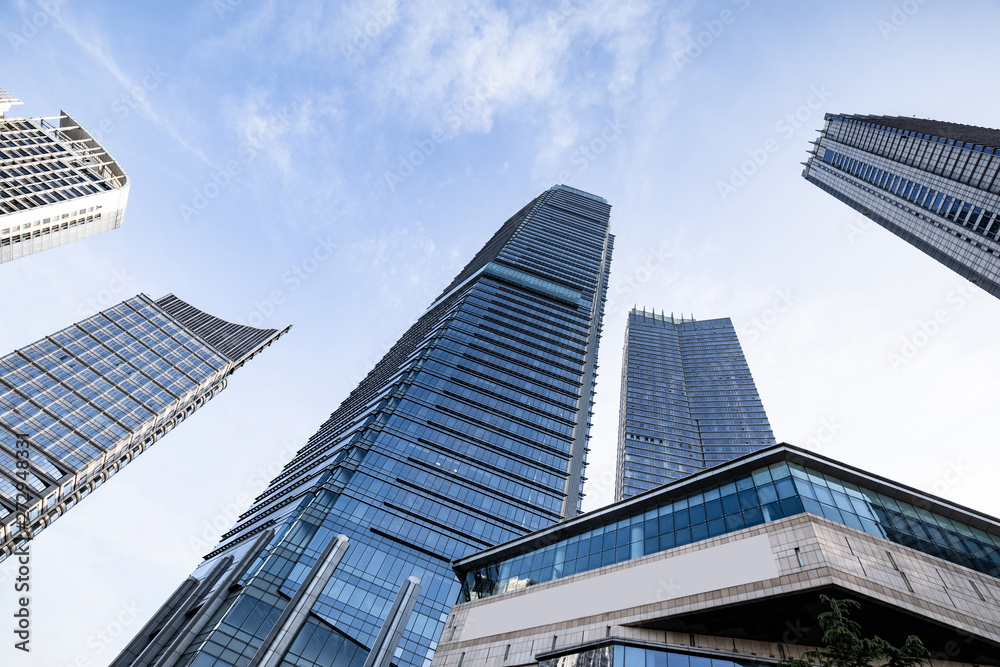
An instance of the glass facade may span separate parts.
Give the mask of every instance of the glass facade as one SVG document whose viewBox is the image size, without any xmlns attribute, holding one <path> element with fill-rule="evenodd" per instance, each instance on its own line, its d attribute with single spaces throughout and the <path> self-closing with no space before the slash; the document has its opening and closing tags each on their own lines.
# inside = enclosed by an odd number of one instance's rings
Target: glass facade
<svg viewBox="0 0 1000 667">
<path fill-rule="evenodd" d="M 738 474 L 706 477 L 696 491 L 665 492 L 643 500 L 626 516 L 608 522 L 578 520 L 579 529 L 557 540 L 540 540 L 537 548 L 526 547 L 521 553 L 462 571 L 462 601 L 470 601 L 503 593 L 652 554 L 796 514 L 808 512 L 1000 579 L 1000 531 L 992 534 L 952 518 L 818 470 L 807 464 L 780 462 Z"/>
<path fill-rule="evenodd" d="M 825 149 L 823 159 L 824 163 L 837 170 L 856 177 L 877 189 L 865 188 L 869 192 L 884 198 L 884 194 L 894 195 L 899 200 L 895 205 L 920 219 L 941 229 L 947 229 L 944 224 L 936 222 L 928 213 L 932 213 L 958 224 L 969 232 L 995 241 L 1000 239 L 1000 214 L 938 191 L 933 188 L 900 176 L 834 150 Z M 920 207 L 920 211 L 900 202 L 905 202 Z"/>
<path fill-rule="evenodd" d="M 1000 296 L 1000 202 L 996 195 L 1000 194 L 1000 130 L 910 118 L 871 116 L 829 115 L 802 176 L 995 296 Z"/>
<path fill-rule="evenodd" d="M 616 500 L 627 498 L 776 443 L 732 322 L 727 318 L 699 321 L 681 319 L 636 309 L 629 314 L 623 363 L 616 488 Z"/>
<path fill-rule="evenodd" d="M 169 294 L 156 302 L 142 294 L 0 358 L 0 520 L 2 524 L 1 558 L 45 528 L 161 436 L 224 388 L 227 376 L 240 364 L 283 333 L 275 330 L 259 330 L 216 320 Z"/>
<path fill-rule="evenodd" d="M 450 566 L 452 560 L 578 514 L 596 373 L 596 357 L 613 244 L 607 201 L 561 185 L 547 191 L 509 219 L 305 445 L 194 574 L 204 582 L 225 558 L 254 560 L 179 657 L 178 666 L 245 667 L 270 648 L 268 637 L 315 565 L 319 553 L 340 533 L 351 540 L 345 555 L 320 593 L 280 665 L 358 667 L 367 658 L 403 580 L 416 576 L 422 588 L 391 661 L 397 666 L 429 666 L 444 621 L 461 588 Z M 113 664 L 151 664 L 139 659 L 142 651 L 165 652 L 143 639 L 164 626 L 155 620 Z M 168 602 L 164 609 L 193 609 L 212 593 L 206 591 L 183 602 Z M 252 543 L 263 534 L 268 542 L 258 553 Z"/>
<path fill-rule="evenodd" d="M 0 96 L 0 263 L 119 227 L 122 223 L 130 186 L 128 178 L 120 166 L 94 138 L 71 117 L 63 113 L 57 126 L 48 119 L 6 118 L 1 112 L 20 101 L 4 91 Z"/>
<path fill-rule="evenodd" d="M 606 645 L 571 654 L 539 660 L 538 667 L 762 667 L 775 665 L 775 661 L 762 661 L 749 657 L 720 655 L 686 651 L 680 647 L 658 648 L 610 643 Z"/>
</svg>

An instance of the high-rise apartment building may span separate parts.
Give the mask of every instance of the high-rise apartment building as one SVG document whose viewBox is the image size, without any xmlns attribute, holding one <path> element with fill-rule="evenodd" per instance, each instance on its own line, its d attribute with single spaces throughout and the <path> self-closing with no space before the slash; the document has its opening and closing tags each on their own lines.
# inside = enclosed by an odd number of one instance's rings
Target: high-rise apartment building
<svg viewBox="0 0 1000 667">
<path fill-rule="evenodd" d="M 634 309 L 629 313 L 623 359 L 615 497 L 619 501 L 775 443 L 772 431 L 731 320 L 724 318 L 698 321 Z"/>
<path fill-rule="evenodd" d="M 993 295 L 1000 297 L 1000 130 L 914 118 L 826 114 L 824 126 L 803 171 L 803 177 Z"/>
<path fill-rule="evenodd" d="M 782 658 L 796 658 L 824 642 L 817 614 L 828 610 L 819 595 L 858 601 L 862 607 L 850 615 L 864 631 L 901 646 L 909 633 L 922 639 L 934 667 L 1000 666 L 1000 520 L 881 477 L 789 445 L 779 444 L 456 561 L 453 566 L 463 590 L 448 619 L 431 667 L 494 667 L 536 665 L 540 667 L 775 667 Z"/>
<path fill-rule="evenodd" d="M 603 199 L 566 186 L 554 186 L 511 217 L 317 431 L 198 568 L 153 617 L 112 665 L 195 667 L 297 666 L 302 667 L 427 667 L 460 587 L 450 568 L 451 560 L 576 515 L 580 506 L 601 324 L 613 245 L 609 229 L 610 205 Z"/>
<path fill-rule="evenodd" d="M 22 101 L 0 88 L 0 264 L 119 227 L 122 223 L 130 186 L 129 179 L 117 161 L 74 119 L 63 110 L 58 117 L 40 118 L 12 118 L 4 116 L 10 107 Z"/>
<path fill-rule="evenodd" d="M 103 482 L 226 387 L 228 376 L 288 330 L 264 330 L 222 321 L 170 295 L 154 300 L 142 294 L 0 358 L 0 561 L 100 486 Z"/>
</svg>

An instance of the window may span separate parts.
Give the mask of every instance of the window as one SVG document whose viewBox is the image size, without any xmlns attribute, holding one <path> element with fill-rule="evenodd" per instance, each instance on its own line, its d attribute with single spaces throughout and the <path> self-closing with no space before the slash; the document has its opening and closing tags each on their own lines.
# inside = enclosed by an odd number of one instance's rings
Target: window
<svg viewBox="0 0 1000 667">
<path fill-rule="evenodd" d="M 943 204 L 939 212 L 940 215 L 945 216 L 951 208 L 954 198 L 950 196 L 946 196 Z"/>
<path fill-rule="evenodd" d="M 956 221 L 964 225 L 967 218 L 969 214 L 972 209 L 971 203 L 965 203 L 958 214 Z"/>
<path fill-rule="evenodd" d="M 985 597 L 980 590 L 976 585 L 974 581 L 970 579 L 969 582 L 977 595 L 981 601 L 986 601 Z"/>
<path fill-rule="evenodd" d="M 955 220 L 957 215 L 963 204 L 962 200 L 955 199 L 953 205 L 952 203 L 951 209 L 947 211 L 946 216 L 949 220 Z"/>
<path fill-rule="evenodd" d="M 930 207 L 932 211 L 937 212 L 939 209 L 945 197 L 944 193 L 938 193 L 933 203 Z"/>
</svg>

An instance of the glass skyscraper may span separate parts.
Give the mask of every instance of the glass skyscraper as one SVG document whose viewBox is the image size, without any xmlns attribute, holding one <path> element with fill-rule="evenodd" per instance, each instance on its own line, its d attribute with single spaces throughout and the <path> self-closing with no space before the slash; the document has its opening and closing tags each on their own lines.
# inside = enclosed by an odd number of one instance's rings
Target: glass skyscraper
<svg viewBox="0 0 1000 667">
<path fill-rule="evenodd" d="M 0 88 L 0 264 L 119 227 L 122 223 L 130 186 L 129 179 L 117 161 L 74 119 L 64 111 L 54 118 L 7 118 L 4 114 L 11 106 L 23 102 Z"/>
<path fill-rule="evenodd" d="M 634 309 L 629 313 L 623 362 L 615 500 L 621 500 L 776 443 L 734 328 L 729 318 L 698 321 Z"/>
<path fill-rule="evenodd" d="M 225 322 L 199 310 L 170 294 L 155 301 L 141 294 L 0 358 L 0 544 L 0 560 L 4 559 L 105 482 L 121 468 L 225 388 L 229 375 L 288 330 L 261 329 Z"/>
<path fill-rule="evenodd" d="M 579 514 L 596 373 L 596 359 L 613 245 L 607 200 L 564 186 L 556 186 L 537 197 L 507 221 L 302 448 L 187 581 L 181 585 L 112 665 L 195 667 L 349 667 L 428 666 L 449 610 L 461 590 L 449 565 L 452 560 Z"/>
<path fill-rule="evenodd" d="M 937 121 L 898 117 L 826 114 L 825 125 L 805 166 L 803 177 L 993 295 L 1000 297 L 1000 130 Z"/>
</svg>

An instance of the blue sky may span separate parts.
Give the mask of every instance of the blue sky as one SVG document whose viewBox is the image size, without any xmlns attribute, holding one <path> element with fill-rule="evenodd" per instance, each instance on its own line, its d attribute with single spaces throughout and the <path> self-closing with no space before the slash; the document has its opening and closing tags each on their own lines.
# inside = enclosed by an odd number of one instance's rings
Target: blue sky
<svg viewBox="0 0 1000 667">
<path fill-rule="evenodd" d="M 226 392 L 36 539 L 33 654 L 2 657 L 12 665 L 105 665 L 195 566 L 221 533 L 504 220 L 552 183 L 565 182 L 608 198 L 617 240 L 603 342 L 586 509 L 611 501 L 624 316 L 633 304 L 704 318 L 730 316 L 736 325 L 777 437 L 997 516 L 994 472 L 1000 467 L 993 416 L 1000 391 L 1000 303 L 801 179 L 801 164 L 826 112 L 908 115 L 996 127 L 1000 43 L 974 31 L 995 24 L 1000 8 L 988 1 L 715 2 L 569 1 L 552 3 L 428 0 L 342 3 L 217 0 L 147 4 L 53 0 L 0 2 L 0 85 L 26 101 L 14 112 L 47 117 L 65 109 L 99 136 L 133 180 L 122 229 L 0 267 L 5 292 L 0 350 L 13 350 L 140 291 L 155 297 L 171 292 L 222 318 L 294 330 L 233 377 Z M 10 582 L 0 584 L 2 608 L 13 608 Z"/>
</svg>

